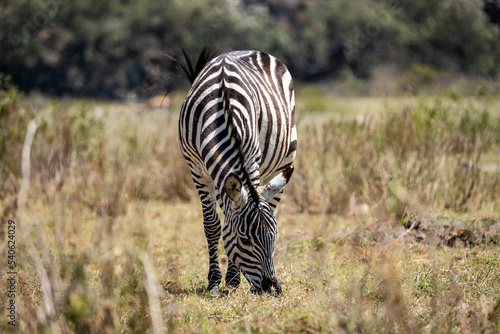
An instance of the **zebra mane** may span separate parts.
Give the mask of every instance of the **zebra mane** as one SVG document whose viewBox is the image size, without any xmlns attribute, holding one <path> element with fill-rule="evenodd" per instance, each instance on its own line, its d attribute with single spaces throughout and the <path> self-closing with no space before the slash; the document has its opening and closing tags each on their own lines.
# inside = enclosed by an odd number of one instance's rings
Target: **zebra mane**
<svg viewBox="0 0 500 334">
<path fill-rule="evenodd" d="M 193 84 L 196 78 L 208 62 L 215 57 L 218 53 L 215 49 L 206 46 L 202 48 L 202 49 L 194 66 L 191 57 L 187 53 L 183 47 L 182 50 L 184 58 L 184 62 L 178 60 L 170 55 L 166 54 L 167 57 L 179 65 L 184 72 L 185 76 L 190 83 Z"/>
<path fill-rule="evenodd" d="M 260 206 L 260 199 L 259 194 L 257 190 L 251 181 L 250 175 L 245 167 L 243 167 L 244 171 L 244 174 L 248 184 L 249 192 L 250 190 L 250 195 L 254 201 L 256 203 Z"/>
</svg>

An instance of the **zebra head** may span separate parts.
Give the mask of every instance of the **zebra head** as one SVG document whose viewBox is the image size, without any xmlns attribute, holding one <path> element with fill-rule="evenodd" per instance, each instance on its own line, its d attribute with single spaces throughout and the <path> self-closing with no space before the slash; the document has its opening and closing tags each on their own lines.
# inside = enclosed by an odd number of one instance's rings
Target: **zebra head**
<svg viewBox="0 0 500 334">
<path fill-rule="evenodd" d="M 288 167 L 265 185 L 257 188 L 245 186 L 240 178 L 235 173 L 231 173 L 226 179 L 224 186 L 228 196 L 225 207 L 225 220 L 223 232 L 223 243 L 229 259 L 240 268 L 244 275 L 251 285 L 253 292 L 263 291 L 268 292 L 273 286 L 277 293 L 281 293 L 281 288 L 276 276 L 273 259 L 275 242 L 278 230 L 277 222 L 269 202 L 276 194 L 282 190 L 287 183 L 293 171 L 293 167 Z"/>
</svg>

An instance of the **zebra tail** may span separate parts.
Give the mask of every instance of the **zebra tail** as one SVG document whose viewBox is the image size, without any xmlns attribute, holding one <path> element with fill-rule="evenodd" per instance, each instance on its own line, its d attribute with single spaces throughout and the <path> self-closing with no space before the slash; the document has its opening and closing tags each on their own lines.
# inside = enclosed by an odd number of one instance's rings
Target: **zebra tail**
<svg viewBox="0 0 500 334">
<path fill-rule="evenodd" d="M 206 46 L 202 48 L 197 61 L 193 67 L 193 62 L 191 58 L 187 53 L 183 47 L 182 50 L 184 58 L 184 61 L 180 61 L 168 54 L 165 54 L 168 58 L 180 66 L 184 73 L 185 77 L 192 85 L 202 70 L 209 61 L 216 57 L 218 53 L 214 48 L 208 47 Z"/>
</svg>

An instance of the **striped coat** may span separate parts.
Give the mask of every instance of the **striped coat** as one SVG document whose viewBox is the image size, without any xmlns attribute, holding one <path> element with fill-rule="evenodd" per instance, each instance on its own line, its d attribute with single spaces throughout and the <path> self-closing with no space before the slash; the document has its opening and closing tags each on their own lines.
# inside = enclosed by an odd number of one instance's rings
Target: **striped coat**
<svg viewBox="0 0 500 334">
<path fill-rule="evenodd" d="M 221 224 L 216 212 L 216 201 L 224 212 L 223 242 L 229 259 L 229 266 L 225 284 L 235 286 L 239 285 L 239 270 L 241 269 L 255 291 L 272 287 L 280 291 L 274 268 L 273 257 L 274 243 L 277 232 L 277 224 L 273 211 L 279 201 L 282 192 L 292 173 L 297 141 L 294 114 L 294 95 L 292 79 L 284 64 L 267 53 L 252 51 L 236 51 L 223 54 L 211 60 L 196 77 L 181 110 L 179 122 L 179 136 L 181 149 L 188 164 L 202 203 L 204 219 L 204 226 L 209 248 L 210 264 L 208 289 L 213 292 L 217 290 L 222 276 L 218 265 L 217 247 L 221 232 Z"/>
</svg>

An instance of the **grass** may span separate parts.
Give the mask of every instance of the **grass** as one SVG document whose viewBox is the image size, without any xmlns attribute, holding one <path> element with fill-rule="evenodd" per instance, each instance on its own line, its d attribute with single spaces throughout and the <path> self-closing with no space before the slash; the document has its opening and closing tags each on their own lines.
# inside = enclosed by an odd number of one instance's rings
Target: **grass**
<svg viewBox="0 0 500 334">
<path fill-rule="evenodd" d="M 25 97 L 6 83 L 1 93 L 1 161 L 0 212 L 2 216 L 1 247 L 7 249 L 7 220 L 14 219 L 18 225 L 16 255 L 17 264 L 16 309 L 19 317 L 15 327 L 9 326 L 5 311 L 0 314 L 2 331 L 79 333 L 154 332 L 234 332 L 279 333 L 283 332 L 390 333 L 500 332 L 500 199 L 500 173 L 480 171 L 482 163 L 497 164 L 500 148 L 498 115 L 488 111 L 495 99 L 458 96 L 337 99 L 318 92 L 319 87 L 298 88 L 297 100 L 299 152 L 293 177 L 277 213 L 279 232 L 275 253 L 276 268 L 284 293 L 252 296 L 247 282 L 214 298 L 205 293 L 208 258 L 202 224 L 201 208 L 177 144 L 176 117 L 183 94 L 172 96 L 174 112 L 140 112 L 142 105 L 91 101 L 49 100 Z M 31 183 L 25 203 L 17 196 L 21 190 L 21 155 L 27 122 L 35 117 L 37 125 L 31 152 Z M 1 296 L 8 295 L 4 269 L 0 285 Z M 221 243 L 220 256 L 223 272 L 228 264 Z M 0 308 L 6 310 L 7 298 L 1 297 Z"/>
</svg>

